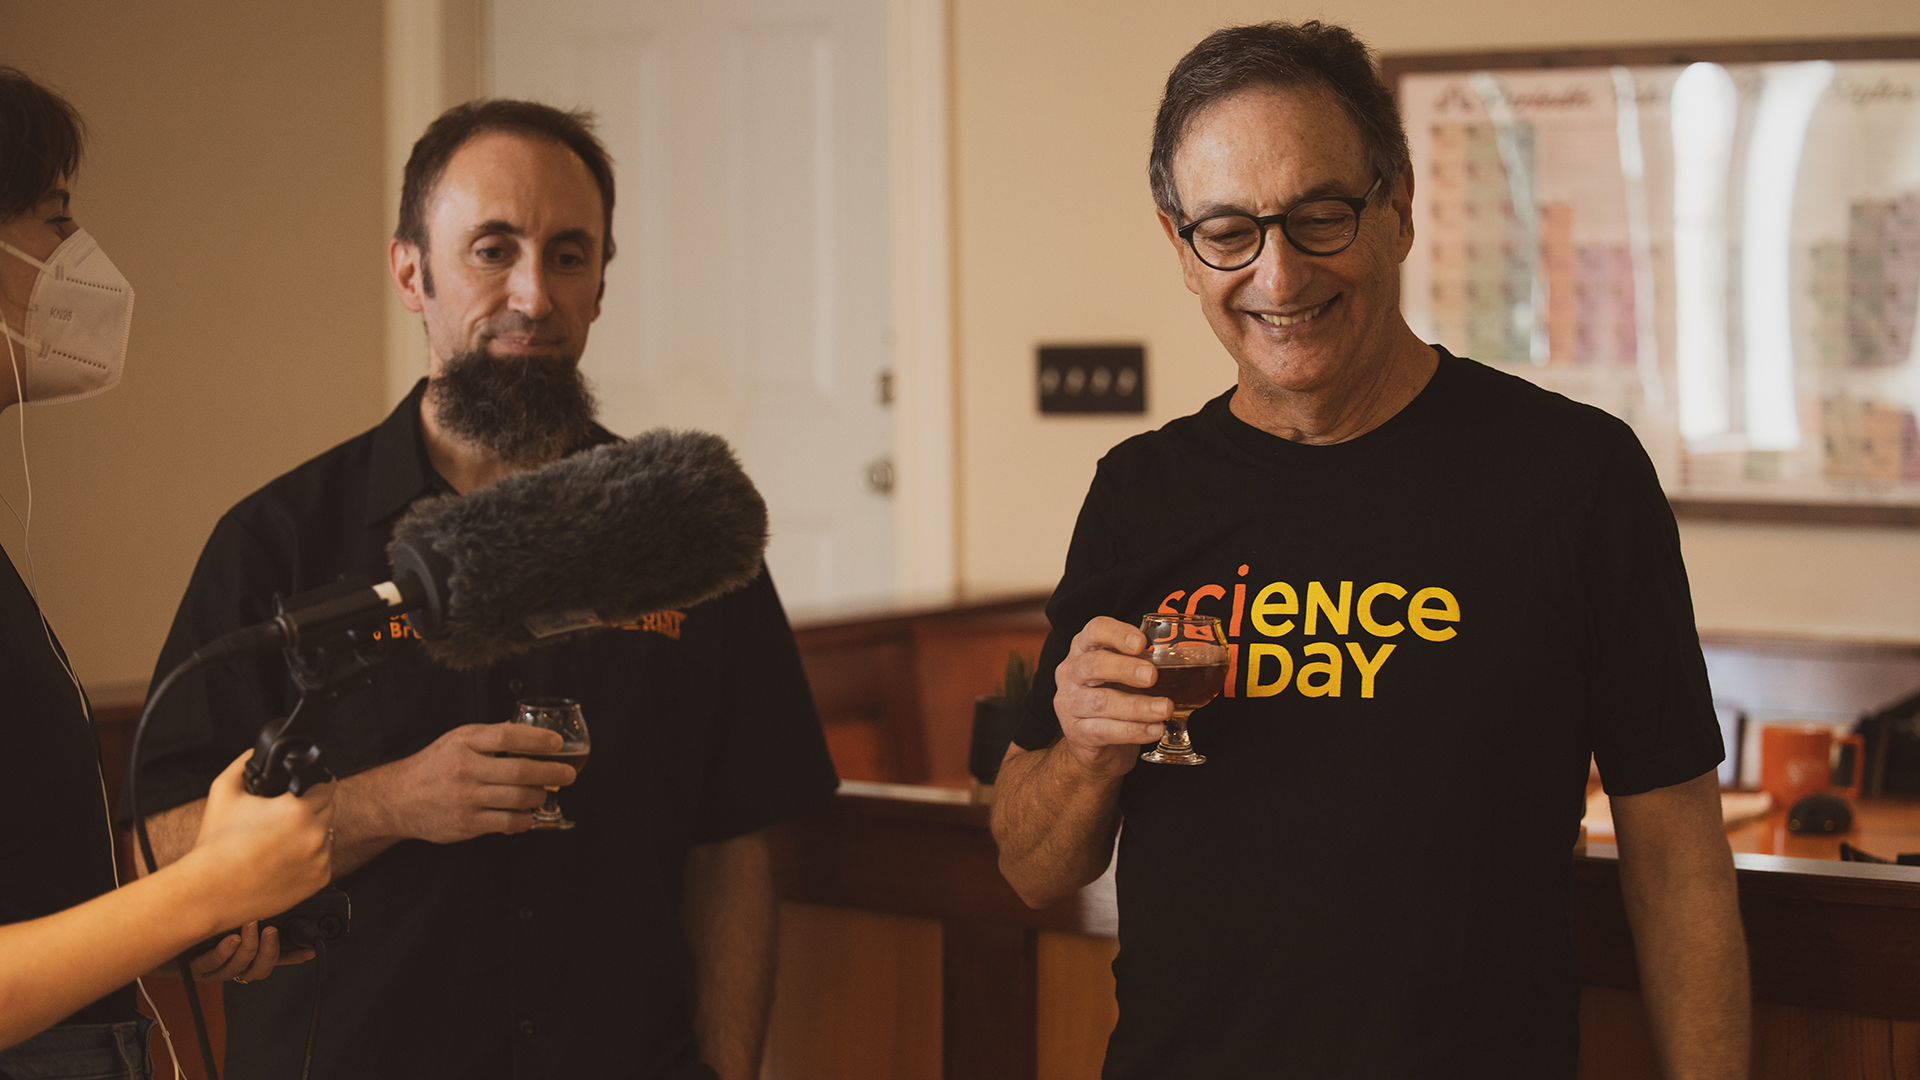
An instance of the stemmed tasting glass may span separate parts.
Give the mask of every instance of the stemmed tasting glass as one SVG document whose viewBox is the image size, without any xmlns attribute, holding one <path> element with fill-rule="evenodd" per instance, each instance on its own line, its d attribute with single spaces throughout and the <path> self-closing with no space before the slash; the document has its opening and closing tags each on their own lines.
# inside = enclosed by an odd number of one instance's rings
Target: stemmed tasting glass
<svg viewBox="0 0 1920 1080">
<path fill-rule="evenodd" d="M 519 754 L 515 756 L 567 764 L 576 769 L 576 779 L 586 766 L 591 747 L 590 736 L 579 703 L 567 698 L 534 698 L 518 701 L 513 722 L 555 731 L 562 735 L 563 743 L 559 752 L 548 754 Z M 543 807 L 533 812 L 532 830 L 563 830 L 575 827 L 575 823 L 564 816 L 557 802 L 557 787 L 546 787 L 547 796 Z"/>
<path fill-rule="evenodd" d="M 1163 737 L 1154 749 L 1142 755 L 1142 761 L 1194 765 L 1205 763 L 1206 757 L 1193 751 L 1186 725 L 1190 714 L 1213 700 L 1224 690 L 1228 660 L 1226 638 L 1219 619 L 1211 616 L 1151 614 L 1144 617 L 1139 627 L 1149 640 L 1145 658 L 1157 668 L 1156 684 L 1142 693 L 1170 698 L 1174 715 L 1165 722 Z"/>
</svg>

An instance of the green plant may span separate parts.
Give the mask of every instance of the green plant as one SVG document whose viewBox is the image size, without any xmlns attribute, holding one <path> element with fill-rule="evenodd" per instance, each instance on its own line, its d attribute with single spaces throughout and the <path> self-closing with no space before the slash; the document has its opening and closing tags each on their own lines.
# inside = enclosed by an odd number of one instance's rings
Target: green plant
<svg viewBox="0 0 1920 1080">
<path fill-rule="evenodd" d="M 1017 705 L 1025 700 L 1032 685 L 1033 666 L 1018 650 L 1010 650 L 1006 664 L 1002 683 L 996 696 L 1000 700 L 1009 704 Z"/>
</svg>

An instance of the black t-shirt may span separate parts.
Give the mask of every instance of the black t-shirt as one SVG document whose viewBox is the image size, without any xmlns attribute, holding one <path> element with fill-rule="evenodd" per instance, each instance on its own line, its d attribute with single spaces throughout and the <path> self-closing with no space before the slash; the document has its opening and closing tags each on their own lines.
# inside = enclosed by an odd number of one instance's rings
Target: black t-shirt
<svg viewBox="0 0 1920 1080">
<path fill-rule="evenodd" d="M 680 927 L 683 867 L 689 847 L 737 837 L 791 815 L 837 786 L 789 626 L 765 572 L 748 586 L 715 600 L 465 673 L 434 667 L 400 621 L 377 634 L 385 663 L 371 687 L 342 698 L 321 741 L 336 775 L 347 775 L 413 754 L 456 725 L 507 720 L 518 697 L 563 696 L 580 700 L 593 742 L 591 766 L 558 799 L 577 827 L 567 832 L 491 835 L 451 845 L 405 840 L 337 883 L 352 899 L 352 930 L 330 954 L 314 1076 L 492 1077 L 703 1077 L 690 1024 L 690 956 Z M 271 616 L 273 593 L 291 595 L 347 577 L 373 583 L 390 576 L 385 551 L 393 523 L 413 499 L 446 489 L 426 458 L 417 425 L 421 385 L 381 427 L 324 454 L 244 500 L 219 522 L 198 565 L 156 671 L 163 675 L 199 643 Z M 298 700 L 278 654 L 185 677 L 156 715 L 142 797 L 149 813 L 199 798 L 218 769 L 253 743 L 263 722 L 288 714 Z M 314 964 L 227 991 L 229 1077 L 277 1080 L 297 1073 L 314 994 Z"/>
<path fill-rule="evenodd" d="M 1035 750 L 1058 739 L 1052 676 L 1072 637 L 1095 614 L 1132 622 L 1157 609 L 1218 615 L 1234 648 L 1227 694 L 1194 714 L 1190 732 L 1203 766 L 1137 764 L 1124 781 L 1118 875 L 1121 950 L 1115 964 L 1120 1008 L 1105 1077 L 1572 1077 L 1577 1049 L 1578 984 L 1565 899 L 1590 750 L 1614 795 L 1682 783 L 1715 767 L 1722 755 L 1674 523 L 1648 459 L 1627 427 L 1609 416 L 1442 350 L 1436 375 L 1410 406 L 1370 433 L 1340 445 L 1303 445 L 1265 434 L 1230 413 L 1231 391 L 1193 415 L 1119 445 L 1099 464 L 1049 613 L 1053 629 L 1016 743 Z"/>
<path fill-rule="evenodd" d="M 115 888 L 112 841 L 98 768 L 98 743 L 78 690 L 62 666 L 64 655 L 11 561 L 0 557 L 0 699 L 0 819 L 0 926 L 41 917 L 75 906 Z M 70 1024 L 118 1023 L 135 1018 L 131 984 L 61 1021 Z"/>
</svg>

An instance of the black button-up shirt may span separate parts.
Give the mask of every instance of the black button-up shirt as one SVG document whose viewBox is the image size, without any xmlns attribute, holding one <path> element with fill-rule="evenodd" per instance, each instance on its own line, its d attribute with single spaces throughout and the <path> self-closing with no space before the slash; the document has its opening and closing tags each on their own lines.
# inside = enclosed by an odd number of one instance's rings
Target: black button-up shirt
<svg viewBox="0 0 1920 1080">
<path fill-rule="evenodd" d="M 336 883 L 352 897 L 352 931 L 330 953 L 313 1075 L 318 1078 L 415 1077 L 533 1078 L 702 1076 L 690 1023 L 690 955 L 681 930 L 682 875 L 689 847 L 734 838 L 780 820 L 830 792 L 836 783 L 792 636 L 767 574 L 742 589 L 681 612 L 669 612 L 467 673 L 433 666 L 400 620 L 377 631 L 384 664 L 372 687 L 342 698 L 321 741 L 334 774 L 345 776 L 413 754 L 459 724 L 507 721 L 518 697 L 563 696 L 581 701 L 593 743 L 592 764 L 558 799 L 578 828 L 439 844 L 405 840 Z M 427 459 L 418 419 L 424 381 L 381 426 L 314 459 L 241 502 L 218 523 L 201 558 L 158 665 L 156 681 L 202 642 L 273 615 L 273 601 L 348 577 L 372 583 L 390 577 L 385 551 L 393 523 L 414 499 L 448 490 Z M 200 798 L 214 775 L 298 700 L 279 655 L 227 664 L 183 679 L 154 718 L 142 795 L 148 813 Z M 317 970 L 311 963 L 227 992 L 229 1077 L 235 1080 L 297 1076 Z"/>
</svg>

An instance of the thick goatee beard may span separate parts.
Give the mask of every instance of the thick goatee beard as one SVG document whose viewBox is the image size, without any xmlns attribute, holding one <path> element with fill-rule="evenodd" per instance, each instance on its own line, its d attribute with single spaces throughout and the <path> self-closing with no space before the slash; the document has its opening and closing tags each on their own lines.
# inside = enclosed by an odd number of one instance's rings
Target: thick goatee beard
<svg viewBox="0 0 1920 1080">
<path fill-rule="evenodd" d="M 598 406 L 591 388 L 574 363 L 551 357 L 496 358 L 479 349 L 455 355 L 429 385 L 428 399 L 441 428 L 488 451 L 511 466 L 528 468 L 546 464 L 585 445 L 591 433 Z"/>
</svg>

